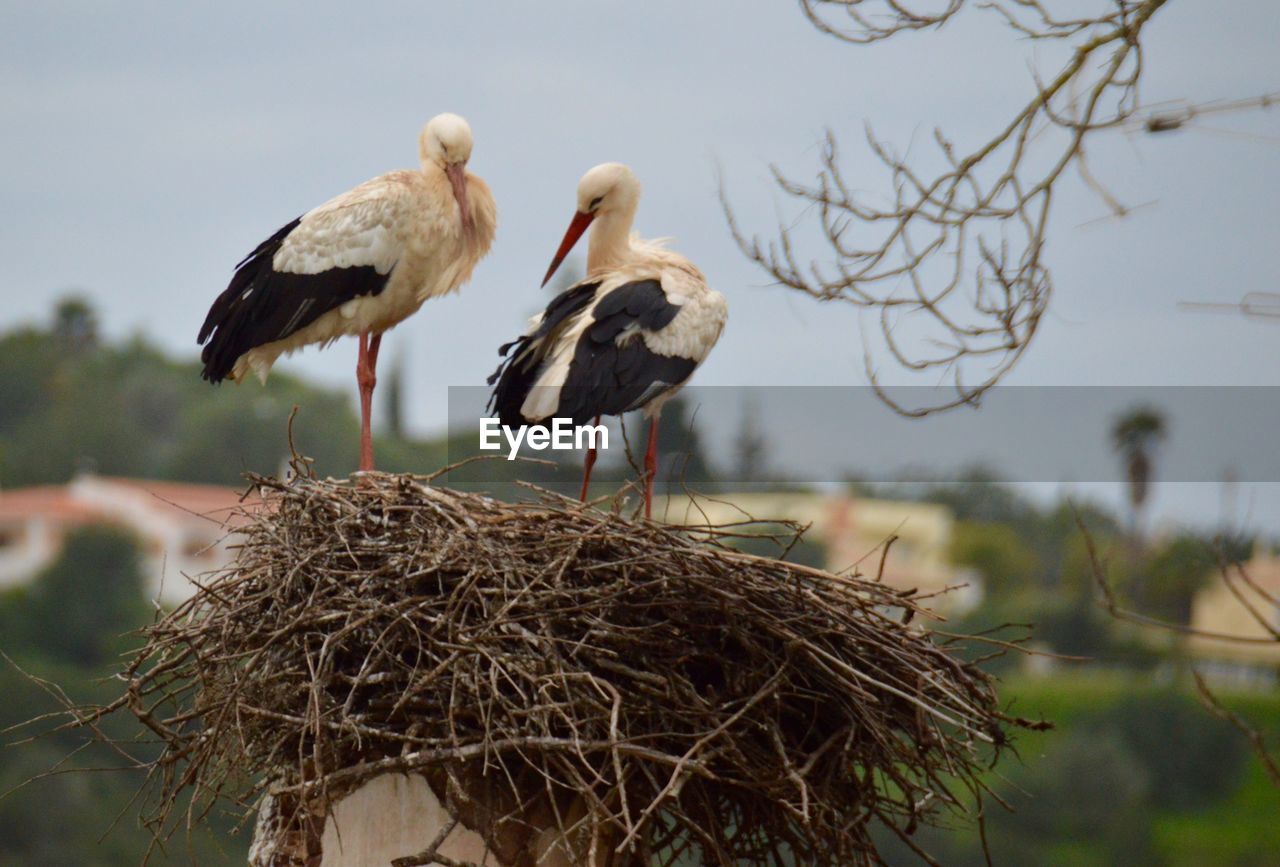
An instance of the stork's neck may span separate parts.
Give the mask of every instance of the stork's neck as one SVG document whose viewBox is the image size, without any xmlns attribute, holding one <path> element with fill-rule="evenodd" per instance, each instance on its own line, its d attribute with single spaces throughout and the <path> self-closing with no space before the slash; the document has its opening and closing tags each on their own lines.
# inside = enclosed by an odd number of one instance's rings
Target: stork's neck
<svg viewBox="0 0 1280 867">
<path fill-rule="evenodd" d="M 587 265 L 588 276 L 622 265 L 632 256 L 632 247 L 630 238 L 635 212 L 635 204 L 629 207 L 605 212 L 594 221 L 590 232 Z"/>
<path fill-rule="evenodd" d="M 429 178 L 441 178 L 445 176 L 444 168 L 432 158 L 424 156 L 420 162 L 420 171 Z"/>
</svg>

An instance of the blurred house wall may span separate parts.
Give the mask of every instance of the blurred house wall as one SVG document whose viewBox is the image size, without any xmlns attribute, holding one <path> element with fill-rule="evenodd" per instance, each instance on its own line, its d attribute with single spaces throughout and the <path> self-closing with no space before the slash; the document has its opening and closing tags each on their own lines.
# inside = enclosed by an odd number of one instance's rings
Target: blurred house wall
<svg viewBox="0 0 1280 867">
<path fill-rule="evenodd" d="M 1257 641 L 1228 641 L 1193 635 L 1188 641 L 1188 649 L 1201 659 L 1239 665 L 1280 666 L 1280 640 L 1258 620 L 1263 619 L 1273 630 L 1280 630 L 1280 556 L 1259 548 L 1239 570 L 1231 568 L 1226 576 L 1216 574 L 1206 588 L 1197 594 L 1193 603 L 1191 627 L 1198 631 L 1233 635 Z"/>
<path fill-rule="evenodd" d="M 131 531 L 141 540 L 149 596 L 171 605 L 188 598 L 196 589 L 185 576 L 196 576 L 231 562 L 229 545 L 242 492 L 227 487 L 96 476 L 84 473 L 68 484 L 0 491 L 0 589 L 28 583 L 58 556 L 67 533 L 89 524 L 115 524 Z"/>
</svg>

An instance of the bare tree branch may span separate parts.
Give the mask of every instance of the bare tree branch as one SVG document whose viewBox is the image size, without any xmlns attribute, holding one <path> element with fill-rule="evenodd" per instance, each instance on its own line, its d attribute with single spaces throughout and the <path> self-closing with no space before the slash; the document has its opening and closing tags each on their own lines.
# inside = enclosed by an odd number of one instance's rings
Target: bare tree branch
<svg viewBox="0 0 1280 867">
<path fill-rule="evenodd" d="M 1280 788 L 1280 768 L 1272 754 L 1260 730 L 1234 712 L 1223 706 L 1218 698 L 1209 688 L 1200 674 L 1197 671 L 1194 675 L 1198 695 L 1203 705 L 1215 716 L 1228 722 L 1249 740 L 1254 752 L 1262 764 L 1264 769 L 1274 785 Z"/>
<path fill-rule="evenodd" d="M 937 172 L 917 168 L 868 128 L 869 148 L 893 179 L 890 204 L 874 205 L 853 190 L 843 173 L 836 137 L 828 132 L 815 182 L 799 183 L 774 167 L 775 180 L 782 192 L 811 208 L 824 251 L 821 262 L 800 251 L 809 230 L 780 224 L 775 237 L 766 241 L 742 231 L 724 194 L 722 199 L 733 235 L 742 251 L 778 283 L 824 301 L 840 300 L 876 312 L 881 336 L 891 364 L 911 374 L 948 375 L 956 396 L 932 405 L 908 408 L 884 391 L 871 346 L 864 355 L 868 376 L 882 399 L 900 413 L 920 415 L 975 401 L 1017 363 L 1036 333 L 1052 293 L 1052 280 L 1043 256 L 1054 188 L 1068 166 L 1082 162 L 1085 140 L 1091 133 L 1123 125 L 1135 112 L 1142 69 L 1141 32 L 1167 0 L 1113 0 L 1087 17 L 1058 16 L 1044 0 L 992 0 L 975 5 L 997 15 L 1023 39 L 1070 41 L 1073 49 L 1057 73 L 1045 82 L 1034 76 L 1034 93 L 1000 130 L 966 153 L 939 129 L 932 136 L 944 166 Z M 942 26 L 964 10 L 967 0 L 907 3 L 896 0 L 800 0 L 805 14 L 820 31 L 853 44 L 879 42 L 906 32 Z"/>
</svg>

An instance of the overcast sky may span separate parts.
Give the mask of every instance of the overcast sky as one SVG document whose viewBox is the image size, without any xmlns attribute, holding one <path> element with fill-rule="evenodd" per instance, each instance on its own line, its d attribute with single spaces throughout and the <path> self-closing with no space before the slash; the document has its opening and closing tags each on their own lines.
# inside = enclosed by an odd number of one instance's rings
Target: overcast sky
<svg viewBox="0 0 1280 867">
<path fill-rule="evenodd" d="M 416 164 L 416 134 L 427 117 L 447 109 L 467 116 L 477 137 L 471 168 L 493 186 L 501 214 L 497 243 L 460 296 L 431 302 L 395 332 L 389 350 L 408 354 L 413 424 L 424 432 L 443 421 L 446 386 L 480 383 L 497 362 L 495 351 L 546 298 L 536 285 L 572 213 L 576 180 L 590 166 L 609 159 L 630 163 L 646 186 L 637 226 L 644 234 L 670 236 L 730 299 L 730 327 L 697 378 L 701 385 L 863 384 L 858 312 L 770 288 L 733 247 L 715 196 L 718 165 L 746 226 L 767 231 L 788 207 L 769 187 L 768 163 L 811 176 L 824 126 L 844 135 L 846 175 L 863 189 L 884 191 L 888 182 L 860 142 L 865 120 L 904 146 L 940 125 L 962 146 L 976 144 L 1027 97 L 1032 46 L 1014 39 L 992 16 L 975 12 L 953 26 L 872 47 L 847 46 L 815 32 L 790 0 L 652 0 L 643 4 L 599 2 L 216 2 L 0 2 L 0 195 L 6 214 L 0 238 L 0 326 L 46 317 L 53 297 L 73 286 L 90 293 L 113 336 L 142 331 L 174 353 L 197 356 L 196 329 L 238 259 L 283 222 L 375 173 Z M 1071 174 L 1064 179 L 1048 251 L 1057 291 L 1040 338 L 1008 380 L 1009 384 L 1280 385 L 1280 323 L 1179 311 L 1179 300 L 1236 301 L 1249 291 L 1280 291 L 1280 241 L 1274 201 L 1280 186 L 1280 111 L 1214 118 L 1201 129 L 1158 137 L 1116 132 L 1091 148 L 1092 171 L 1128 204 L 1154 203 L 1122 221 L 1102 220 L 1106 207 Z M 1173 0 L 1146 31 L 1145 102 L 1239 98 L 1280 90 L 1280 19 L 1273 0 L 1242 0 L 1229 5 Z M 285 364 L 309 376 L 353 389 L 354 340 L 322 352 L 308 351 Z"/>
</svg>

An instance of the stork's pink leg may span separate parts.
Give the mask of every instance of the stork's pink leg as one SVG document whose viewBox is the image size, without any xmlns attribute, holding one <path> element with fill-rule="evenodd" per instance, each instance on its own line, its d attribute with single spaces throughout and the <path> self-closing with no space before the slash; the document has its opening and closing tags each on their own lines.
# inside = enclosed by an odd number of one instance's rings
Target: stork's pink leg
<svg viewBox="0 0 1280 867">
<path fill-rule="evenodd" d="M 376 363 L 381 340 L 381 334 L 374 335 L 371 339 L 367 331 L 359 334 L 359 356 L 357 366 L 357 381 L 360 395 L 361 419 L 360 471 L 370 471 L 374 469 L 371 427 L 372 397 L 376 382 Z"/>
<path fill-rule="evenodd" d="M 584 462 L 584 475 L 580 495 L 580 501 L 586 502 L 592 470 L 597 459 L 597 451 L 594 445 L 588 447 Z M 596 416 L 593 423 L 597 428 L 600 424 L 600 416 Z M 594 436 L 589 441 L 594 443 Z"/>
<path fill-rule="evenodd" d="M 645 464 L 645 519 L 651 518 L 653 490 L 657 467 L 658 413 L 651 418 Z"/>
</svg>

